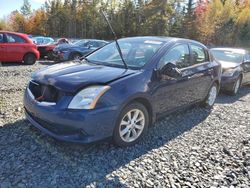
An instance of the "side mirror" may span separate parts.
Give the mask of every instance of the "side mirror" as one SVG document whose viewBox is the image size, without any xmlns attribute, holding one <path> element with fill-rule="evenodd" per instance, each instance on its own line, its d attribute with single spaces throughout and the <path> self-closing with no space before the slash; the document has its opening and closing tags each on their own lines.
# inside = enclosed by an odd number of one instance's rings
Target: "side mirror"
<svg viewBox="0 0 250 188">
<path fill-rule="evenodd" d="M 175 64 L 171 63 L 168 63 L 166 64 L 161 68 L 160 73 L 164 75 L 166 75 L 173 78 L 181 78 L 182 76 L 182 72 L 177 68 Z"/>
</svg>

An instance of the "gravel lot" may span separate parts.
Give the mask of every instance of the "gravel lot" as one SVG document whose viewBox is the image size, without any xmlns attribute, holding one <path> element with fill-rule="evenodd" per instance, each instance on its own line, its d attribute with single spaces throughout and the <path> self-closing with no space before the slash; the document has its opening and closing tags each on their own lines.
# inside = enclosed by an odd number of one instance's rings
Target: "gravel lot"
<svg viewBox="0 0 250 188">
<path fill-rule="evenodd" d="M 90 145 L 83 145 L 59 142 L 43 134 L 31 126 L 25 119 L 22 106 L 23 92 L 31 74 L 35 70 L 45 66 L 40 64 L 29 66 L 20 66 L 16 64 L 6 64 L 7 66 L 0 67 L 0 187 L 89 187 L 224 187 L 250 187 L 250 87 L 243 87 L 237 97 L 231 97 L 224 95 L 219 96 L 213 110 L 207 110 L 197 107 L 170 115 L 155 124 L 150 130 L 143 142 L 133 147 L 125 148 L 118 148 L 111 144 L 106 142 Z"/>
</svg>

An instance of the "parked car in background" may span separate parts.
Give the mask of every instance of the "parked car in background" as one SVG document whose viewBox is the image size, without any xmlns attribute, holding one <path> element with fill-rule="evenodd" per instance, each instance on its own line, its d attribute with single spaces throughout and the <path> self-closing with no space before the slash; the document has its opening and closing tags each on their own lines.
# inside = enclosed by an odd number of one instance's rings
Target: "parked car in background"
<svg viewBox="0 0 250 188">
<path fill-rule="evenodd" d="M 23 62 L 26 64 L 34 64 L 39 57 L 40 55 L 36 45 L 30 40 L 26 34 L 19 33 L 15 32 L 4 31 L 0 31 L 0 62 Z"/>
<path fill-rule="evenodd" d="M 75 142 L 88 143 L 107 138 L 112 138 L 115 143 L 120 146 L 127 146 L 132 145 L 139 141 L 146 132 L 149 126 L 158 118 L 168 113 L 191 105 L 195 103 L 201 103 L 206 106 L 211 108 L 215 101 L 220 83 L 221 65 L 210 56 L 207 48 L 202 44 L 195 41 L 184 39 L 161 37 L 132 37 L 118 40 L 123 55 L 121 57 L 115 42 L 109 44 L 88 55 L 81 61 L 74 61 L 50 66 L 34 73 L 24 95 L 24 105 L 27 118 L 32 124 L 44 132 L 58 139 Z"/>
<path fill-rule="evenodd" d="M 52 60 L 53 60 L 53 49 L 57 47 L 56 46 L 63 44 L 67 44 L 69 43 L 68 39 L 64 38 L 61 38 L 56 41 L 58 42 L 48 43 L 50 44 L 46 44 L 36 45 L 38 46 L 38 50 L 40 53 L 40 58 L 44 58 L 47 57 L 47 59 Z"/>
<path fill-rule="evenodd" d="M 243 49 L 227 48 L 212 48 L 211 51 L 212 55 L 214 56 L 216 60 L 220 62 L 222 66 L 222 72 L 221 87 L 222 91 L 224 91 L 232 95 L 236 95 L 238 92 L 242 84 L 249 84 L 250 82 L 250 55 L 248 51 Z"/>
<path fill-rule="evenodd" d="M 38 45 L 47 44 L 55 42 L 53 38 L 49 37 L 44 37 L 41 36 L 37 37 L 32 37 L 31 39 L 34 43 Z"/>
<path fill-rule="evenodd" d="M 83 56 L 105 45 L 109 43 L 108 42 L 103 40 L 85 39 L 81 40 L 79 40 L 72 44 L 68 44 L 62 45 L 57 46 L 53 51 L 54 55 L 54 60 L 57 61 L 63 61 L 79 59 Z"/>
</svg>

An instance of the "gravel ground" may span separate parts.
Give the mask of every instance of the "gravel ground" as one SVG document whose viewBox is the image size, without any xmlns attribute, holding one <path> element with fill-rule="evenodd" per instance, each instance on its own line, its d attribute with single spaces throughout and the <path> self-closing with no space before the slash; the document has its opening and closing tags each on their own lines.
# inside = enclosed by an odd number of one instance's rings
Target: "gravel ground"
<svg viewBox="0 0 250 188">
<path fill-rule="evenodd" d="M 111 144 L 106 142 L 90 145 L 83 145 L 59 142 L 43 134 L 31 126 L 25 118 L 22 107 L 22 100 L 23 92 L 31 74 L 35 70 L 45 66 L 40 64 L 29 66 L 20 66 L 16 64 L 0 67 L 0 187 L 103 187 L 233 187 L 250 187 L 250 87 L 243 87 L 237 97 L 231 97 L 220 94 L 212 111 L 197 107 L 170 115 L 156 123 L 149 131 L 143 142 L 133 147 L 125 148 L 118 148 Z"/>
</svg>

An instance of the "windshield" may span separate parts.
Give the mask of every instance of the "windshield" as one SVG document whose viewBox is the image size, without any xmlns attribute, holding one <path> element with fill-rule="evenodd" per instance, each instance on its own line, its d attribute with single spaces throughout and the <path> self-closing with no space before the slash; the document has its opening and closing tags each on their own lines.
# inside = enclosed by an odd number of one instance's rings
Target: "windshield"
<svg viewBox="0 0 250 188">
<path fill-rule="evenodd" d="M 79 40 L 75 42 L 72 44 L 79 46 L 85 46 L 85 44 L 89 41 L 87 40 Z"/>
<path fill-rule="evenodd" d="M 221 61 L 233 62 L 240 63 L 242 62 L 244 54 L 240 53 L 238 53 L 231 51 L 214 50 L 211 50 L 212 53 L 216 60 Z"/>
<path fill-rule="evenodd" d="M 118 40 L 124 60 L 130 69 L 131 68 L 139 68 L 143 67 L 163 44 L 163 43 L 164 42 L 155 40 L 137 39 L 120 39 L 122 40 Z M 124 65 L 117 49 L 116 44 L 117 43 L 113 42 L 91 54 L 87 57 L 89 61 L 109 66 L 113 66 L 124 67 Z"/>
</svg>

